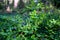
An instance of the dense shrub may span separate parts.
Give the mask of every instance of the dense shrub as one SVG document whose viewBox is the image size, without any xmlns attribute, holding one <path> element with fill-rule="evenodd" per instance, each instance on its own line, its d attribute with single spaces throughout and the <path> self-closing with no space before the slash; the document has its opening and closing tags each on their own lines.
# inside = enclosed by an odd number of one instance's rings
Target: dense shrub
<svg viewBox="0 0 60 40">
<path fill-rule="evenodd" d="M 6 40 L 45 40 L 43 39 L 48 40 L 59 40 L 60 38 L 60 14 L 54 13 L 50 14 L 49 12 L 47 13 L 40 12 L 38 15 L 36 12 L 36 10 L 33 11 L 29 13 L 29 16 L 25 17 L 27 16 L 23 17 L 19 15 L 15 15 L 14 17 L 10 16 L 12 17 L 4 16 L 2 18 L 2 15 L 0 15 L 0 40 L 3 40 L 1 39 Z"/>
<path fill-rule="evenodd" d="M 33 0 L 29 6 L 25 6 L 27 7 L 23 9 L 22 12 L 23 14 L 17 14 L 16 12 L 8 15 L 9 14 L 1 15 L 0 13 L 0 40 L 60 40 L 60 13 L 56 11 L 50 11 L 51 8 L 47 6 L 44 6 L 43 3 L 40 2 L 36 4 L 36 2 L 35 4 Z M 20 11 L 19 13 L 21 13 Z M 43 10 L 43 11 L 42 12 L 42 10 Z M 23 12 L 24 12 L 25 13 L 23 13 Z M 15 13 L 16 13 L 16 14 L 15 15 Z"/>
</svg>

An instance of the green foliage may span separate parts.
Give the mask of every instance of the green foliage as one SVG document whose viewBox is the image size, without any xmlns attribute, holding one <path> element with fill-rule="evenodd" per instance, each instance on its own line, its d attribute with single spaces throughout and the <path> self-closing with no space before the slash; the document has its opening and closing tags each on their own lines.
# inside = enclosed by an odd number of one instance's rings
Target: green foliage
<svg viewBox="0 0 60 40">
<path fill-rule="evenodd" d="M 2 10 L 4 6 L 1 2 L 0 5 L 0 10 Z"/>
<path fill-rule="evenodd" d="M 26 8 L 22 11 L 26 11 L 26 12 L 28 11 L 27 10 L 32 10 L 33 11 L 29 11 L 28 13 L 25 14 L 25 12 L 22 16 L 22 14 L 19 14 L 13 15 L 13 12 L 11 16 L 10 14 L 8 15 L 0 15 L 0 40 L 60 40 L 60 14 L 59 13 L 54 11 L 54 12 L 51 13 L 50 11 L 46 12 L 39 11 L 38 9 L 40 8 L 42 10 L 44 6 L 41 2 L 35 5 L 35 3 L 31 3 L 27 8 L 28 9 L 26 10 L 27 9 Z M 49 7 L 48 6 L 48 8 L 49 8 Z M 37 10 L 38 10 L 38 11 L 37 12 Z"/>
<path fill-rule="evenodd" d="M 40 12 L 38 15 L 36 12 L 36 10 L 33 11 L 29 13 L 29 17 L 24 20 L 22 19 L 25 18 L 20 15 L 17 15 L 13 17 L 5 16 L 2 17 L 2 15 L 0 15 L 0 32 L 1 38 L 0 39 L 3 40 L 1 39 L 6 40 L 44 40 L 42 39 L 49 40 L 53 40 L 51 39 L 56 40 L 56 39 L 59 40 L 60 38 L 60 31 L 59 33 L 60 27 L 60 14 L 52 13 L 53 14 Z"/>
</svg>

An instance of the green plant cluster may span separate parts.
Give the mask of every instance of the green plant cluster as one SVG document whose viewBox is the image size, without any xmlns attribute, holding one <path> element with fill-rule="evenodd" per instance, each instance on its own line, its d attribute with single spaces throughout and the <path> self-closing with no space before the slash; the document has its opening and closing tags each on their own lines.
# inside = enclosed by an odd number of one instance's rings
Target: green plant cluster
<svg viewBox="0 0 60 40">
<path fill-rule="evenodd" d="M 35 4 L 32 0 L 32 3 L 29 6 L 26 6 L 26 8 L 25 9 L 23 9 L 23 12 L 26 12 L 26 13 L 23 13 L 23 14 L 18 14 L 15 12 L 16 14 L 14 15 L 14 13 L 8 15 L 6 13 L 5 15 L 2 15 L 0 14 L 0 40 L 60 40 L 60 13 L 56 11 L 53 12 L 49 11 L 51 9 L 47 6 L 48 8 L 45 9 L 49 9 L 48 12 L 45 12 L 46 10 L 43 10 L 45 6 L 43 5 L 43 3 L 40 2 L 41 3 Z M 26 10 L 27 9 L 27 10 Z M 40 9 L 41 9 L 41 10 Z M 43 10 L 43 11 L 42 10 Z M 28 12 L 27 12 L 28 11 Z"/>
<path fill-rule="evenodd" d="M 12 17 L 11 15 L 11 17 L 7 16 L 4 16 L 0 15 L 0 40 L 60 40 L 60 14 L 55 13 L 51 13 L 51 15 L 49 12 L 47 13 L 40 12 L 38 15 L 36 12 L 36 10 L 33 11 L 29 13 L 29 16 L 25 17 L 27 16 L 23 17 L 19 15 L 16 15 Z"/>
</svg>

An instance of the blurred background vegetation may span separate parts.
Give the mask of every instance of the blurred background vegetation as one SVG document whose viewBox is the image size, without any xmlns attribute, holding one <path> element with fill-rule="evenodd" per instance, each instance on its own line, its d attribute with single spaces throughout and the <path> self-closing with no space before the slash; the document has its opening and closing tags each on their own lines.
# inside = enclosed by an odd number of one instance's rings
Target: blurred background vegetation
<svg viewBox="0 0 60 40">
<path fill-rule="evenodd" d="M 13 9 L 13 7 L 11 7 L 13 11 L 10 13 L 5 12 L 5 4 L 6 6 L 5 2 L 0 2 L 0 40 L 60 40 L 60 0 L 30 0 L 29 2 L 24 4 L 24 7 L 20 5 L 22 5 L 21 1 L 20 3 L 19 1 L 19 5 L 17 9 Z"/>
</svg>

